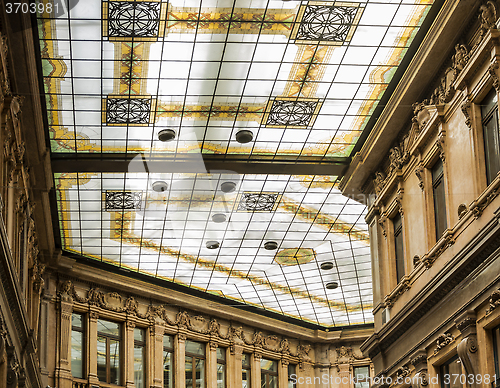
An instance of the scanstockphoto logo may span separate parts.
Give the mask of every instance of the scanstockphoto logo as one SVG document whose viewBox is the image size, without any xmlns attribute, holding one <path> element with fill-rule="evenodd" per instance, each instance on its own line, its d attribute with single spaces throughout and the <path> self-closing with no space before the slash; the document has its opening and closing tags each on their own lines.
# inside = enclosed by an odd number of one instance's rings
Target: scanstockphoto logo
<svg viewBox="0 0 500 388">
<path fill-rule="evenodd" d="M 44 18 L 59 18 L 63 17 L 81 1 L 79 0 L 26 0 L 22 1 L 6 1 L 4 4 L 6 14 L 13 16 L 21 14 L 35 14 L 39 17 Z M 12 29 L 16 30 L 16 25 L 14 24 Z"/>
</svg>

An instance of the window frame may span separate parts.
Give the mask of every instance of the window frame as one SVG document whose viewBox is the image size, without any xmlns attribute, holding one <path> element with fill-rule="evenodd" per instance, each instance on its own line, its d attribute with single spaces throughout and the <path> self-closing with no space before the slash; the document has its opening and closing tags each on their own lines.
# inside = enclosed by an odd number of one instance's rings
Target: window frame
<svg viewBox="0 0 500 388">
<path fill-rule="evenodd" d="M 356 388 L 357 388 L 356 385 L 358 383 L 370 382 L 370 366 L 368 365 L 357 365 L 353 366 L 353 387 Z M 360 369 L 362 368 L 367 368 L 368 370 L 368 375 L 367 375 L 363 378 L 358 380 L 357 378 L 356 369 Z"/>
<path fill-rule="evenodd" d="M 216 378 L 217 388 L 226 388 L 227 386 L 227 360 L 226 362 L 227 356 L 227 348 L 223 347 L 219 347 L 216 349 L 217 359 L 217 365 Z M 221 387 L 219 384 L 219 366 L 223 367 L 222 368 L 223 374 L 223 384 Z M 223 359 L 218 356 L 219 351 L 224 355 Z"/>
<path fill-rule="evenodd" d="M 188 388 L 206 388 L 207 382 L 207 358 L 206 343 L 196 341 L 192 340 L 186 340 L 184 344 L 187 345 L 188 342 L 192 342 L 198 344 L 203 345 L 204 354 L 202 355 L 188 352 L 185 350 L 184 360 L 184 374 L 186 374 L 186 367 L 187 357 L 191 358 L 191 362 L 192 366 L 191 372 L 193 376 L 192 381 L 191 387 L 187 386 L 187 378 L 185 381 L 185 387 Z M 195 371 L 196 360 L 203 360 L 203 376 L 201 379 L 203 383 L 200 387 L 197 387 L 197 379 Z M 186 345 L 184 349 L 188 348 Z"/>
<path fill-rule="evenodd" d="M 406 274 L 405 255 L 404 243 L 403 222 L 403 218 L 399 212 L 395 212 L 397 213 L 391 219 L 393 227 L 394 253 L 394 260 L 396 276 L 396 284 L 399 284 L 404 278 Z"/>
<path fill-rule="evenodd" d="M 444 164 L 440 157 L 434 163 L 430 169 L 431 170 L 432 184 L 432 196 L 434 215 L 434 220 L 435 238 L 437 242 L 448 228 L 446 198 L 446 190 Z M 442 222 L 442 231 L 439 226 Z"/>
<path fill-rule="evenodd" d="M 279 388 L 278 370 L 279 364 L 278 366 L 278 361 L 273 359 L 261 358 L 261 387 L 264 388 Z M 265 369 L 262 368 L 262 363 L 263 359 L 265 361 L 270 361 L 276 364 L 276 372 Z M 276 384 L 273 386 L 270 385 L 269 377 L 271 376 L 275 376 L 276 378 L 275 377 Z M 263 385 L 263 381 L 262 377 L 264 376 L 265 383 Z"/>
<path fill-rule="evenodd" d="M 493 87 L 480 102 L 481 124 L 483 140 L 487 185 L 491 184 L 500 170 L 500 131 L 498 105 L 498 95 L 495 89 Z M 493 123 L 493 127 L 490 131 L 488 125 L 491 121 Z M 496 173 L 492 171 L 496 169 Z"/>
<path fill-rule="evenodd" d="M 440 388 L 452 388 L 451 384 L 447 384 L 446 385 L 444 376 L 446 375 L 450 375 L 450 373 L 449 366 L 454 362 L 460 361 L 459 360 L 458 354 L 456 354 L 450 358 L 442 364 L 439 366 L 439 370 Z M 461 369 L 461 373 L 462 375 L 462 371 Z"/>
<path fill-rule="evenodd" d="M 287 367 L 287 370 L 288 388 L 296 388 L 296 379 L 292 379 L 291 376 L 294 375 L 296 376 L 296 364 L 289 363 Z"/>
<path fill-rule="evenodd" d="M 174 338 L 172 335 L 164 334 L 163 341 L 163 388 L 175 388 L 175 374 L 174 351 Z M 165 363 L 166 353 L 170 353 L 170 368 L 171 366 L 170 374 L 170 378 L 167 385 L 165 377 Z M 165 345 L 165 337 L 171 338 L 170 339 L 171 346 Z"/>
<path fill-rule="evenodd" d="M 98 318 L 98 322 L 101 321 L 117 324 L 119 328 L 119 335 L 117 336 L 111 334 L 100 332 L 97 328 L 97 337 L 99 340 L 99 337 L 105 338 L 106 348 L 106 381 L 98 380 L 103 383 L 119 386 L 122 385 L 123 379 L 123 353 L 124 349 L 123 344 L 123 323 L 111 320 Z M 118 365 L 117 384 L 111 381 L 111 360 L 110 341 L 112 340 L 117 341 L 119 349 L 118 352 Z M 98 377 L 99 379 L 99 372 Z"/>
<path fill-rule="evenodd" d="M 242 356 L 242 388 L 247 388 L 251 388 L 251 375 L 252 377 L 251 368 L 251 354 L 249 353 L 243 353 Z M 247 372 L 247 379 L 245 380 L 243 378 L 243 373 Z M 248 363 L 246 364 L 244 363 L 245 357 L 246 355 L 248 358 Z M 243 381 L 248 381 L 247 382 L 247 386 L 246 387 L 243 385 Z"/>
<path fill-rule="evenodd" d="M 496 381 L 492 382 L 493 387 L 496 388 L 500 387 L 500 324 L 492 329 L 493 349 L 493 360 L 494 364 Z"/>
<path fill-rule="evenodd" d="M 81 379 L 85 379 L 86 373 L 86 326 L 87 328 L 86 321 L 86 314 L 75 311 L 72 312 L 71 327 L 71 352 L 70 359 L 71 373 L 74 378 Z M 72 346 L 73 332 L 81 333 L 82 348 L 81 349 L 81 368 L 82 376 L 75 376 L 73 369 L 73 355 Z M 81 317 L 82 327 L 74 326 L 73 323 L 73 315 L 78 315 Z"/>
<path fill-rule="evenodd" d="M 146 341 L 147 329 L 139 327 L 134 327 L 134 339 L 133 343 L 134 349 L 134 358 L 133 362 L 134 366 L 133 365 L 134 373 L 134 384 L 136 388 L 146 388 Z M 142 349 L 142 380 L 143 384 L 142 387 L 137 385 L 136 375 L 136 371 L 135 350 L 138 349 Z M 140 330 L 143 335 L 143 340 L 141 341 L 135 338 L 136 331 Z"/>
</svg>

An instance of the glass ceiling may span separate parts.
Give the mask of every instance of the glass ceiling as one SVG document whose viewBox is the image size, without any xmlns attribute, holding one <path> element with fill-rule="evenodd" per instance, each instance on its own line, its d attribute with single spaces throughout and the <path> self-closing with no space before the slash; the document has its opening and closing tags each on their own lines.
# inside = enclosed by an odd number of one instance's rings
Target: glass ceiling
<svg viewBox="0 0 500 388">
<path fill-rule="evenodd" d="M 347 160 L 432 4 L 432 0 L 316 1 L 239 0 L 107 0 L 84 0 L 66 12 L 38 14 L 38 28 L 48 124 L 52 154 L 73 158 L 129 155 L 130 164 L 121 171 L 113 171 L 105 162 L 92 164 L 96 171 L 58 171 L 54 174 L 63 249 L 324 326 L 339 326 L 372 322 L 370 257 L 364 207 L 342 196 L 336 187 L 339 177 L 296 174 L 291 171 L 272 176 L 263 162 L 250 174 L 237 174 L 229 163 L 224 171 L 206 171 L 203 158 L 209 155 L 223 161 L 236 157 L 249 160 Z M 162 168 L 148 168 L 148 157 L 174 157 L 189 153 L 199 165 L 196 172 L 166 163 Z M 170 142 L 159 138 L 160 131 L 172 129 Z M 225 182 L 234 182 L 234 191 L 226 192 L 220 186 Z M 276 249 L 264 249 L 265 242 L 276 241 Z M 325 271 L 320 265 L 331 261 L 334 267 Z M 324 285 L 335 281 L 339 287 L 329 290 Z"/>
</svg>

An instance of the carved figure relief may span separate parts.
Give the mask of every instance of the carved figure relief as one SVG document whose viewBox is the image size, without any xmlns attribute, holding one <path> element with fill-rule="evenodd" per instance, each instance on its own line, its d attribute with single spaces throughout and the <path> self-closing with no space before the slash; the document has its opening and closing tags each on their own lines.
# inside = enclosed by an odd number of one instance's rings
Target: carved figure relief
<svg viewBox="0 0 500 388">
<path fill-rule="evenodd" d="M 439 351 L 452 342 L 453 342 L 454 338 L 454 337 L 448 332 L 445 333 L 440 335 L 437 340 L 436 342 L 437 344 L 436 348 L 434 351 L 434 355 L 438 353 Z"/>
</svg>

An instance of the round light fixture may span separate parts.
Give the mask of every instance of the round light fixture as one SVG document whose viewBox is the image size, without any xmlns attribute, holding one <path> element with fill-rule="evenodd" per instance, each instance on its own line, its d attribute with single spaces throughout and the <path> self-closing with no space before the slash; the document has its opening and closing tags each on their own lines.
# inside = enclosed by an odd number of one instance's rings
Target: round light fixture
<svg viewBox="0 0 500 388">
<path fill-rule="evenodd" d="M 331 270 L 333 267 L 333 263 L 331 262 L 323 262 L 320 266 L 321 269 L 324 270 Z"/>
<path fill-rule="evenodd" d="M 277 249 L 278 245 L 277 242 L 273 241 L 268 241 L 264 244 L 264 248 L 267 250 L 273 250 Z"/>
<path fill-rule="evenodd" d="M 225 222 L 227 218 L 225 214 L 221 213 L 217 213 L 217 214 L 212 215 L 212 221 L 216 223 L 220 223 Z"/>
<path fill-rule="evenodd" d="M 162 181 L 155 181 L 152 185 L 152 189 L 156 192 L 164 192 L 168 189 L 168 185 L 166 182 Z"/>
<path fill-rule="evenodd" d="M 223 182 L 220 187 L 221 190 L 225 193 L 229 193 L 235 191 L 236 187 L 236 183 L 229 181 L 225 182 Z"/>
<path fill-rule="evenodd" d="M 174 130 L 170 129 L 164 129 L 158 132 L 158 139 L 163 142 L 167 142 L 174 139 L 176 137 L 176 133 Z"/>
<path fill-rule="evenodd" d="M 252 141 L 253 137 L 253 135 L 252 131 L 248 130 L 241 130 L 236 133 L 236 140 L 240 143 L 244 144 L 249 142 Z"/>
<path fill-rule="evenodd" d="M 209 249 L 215 249 L 219 248 L 220 244 L 219 242 L 214 240 L 211 240 L 206 242 L 206 247 Z"/>
<path fill-rule="evenodd" d="M 330 282 L 326 284 L 326 288 L 331 290 L 334 289 L 338 288 L 338 283 L 336 282 Z"/>
</svg>

